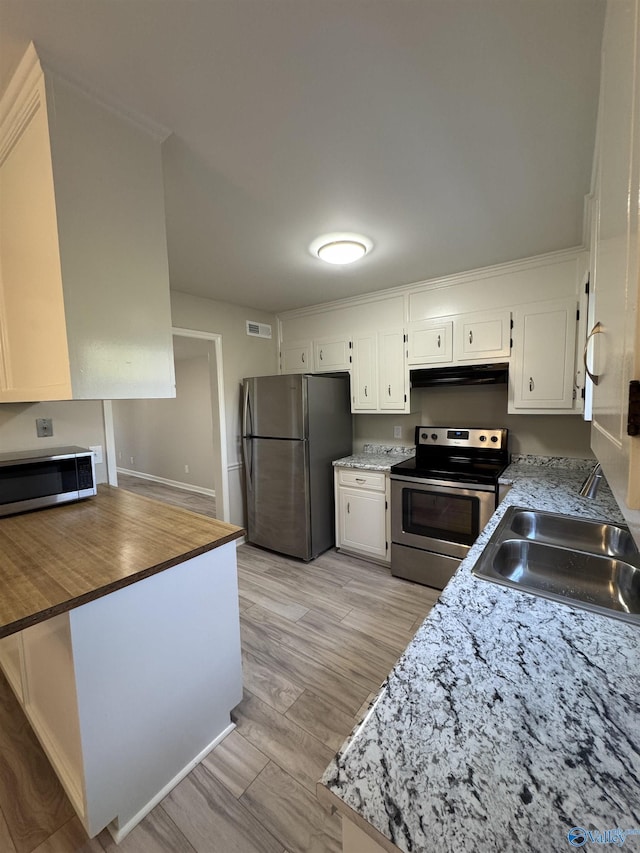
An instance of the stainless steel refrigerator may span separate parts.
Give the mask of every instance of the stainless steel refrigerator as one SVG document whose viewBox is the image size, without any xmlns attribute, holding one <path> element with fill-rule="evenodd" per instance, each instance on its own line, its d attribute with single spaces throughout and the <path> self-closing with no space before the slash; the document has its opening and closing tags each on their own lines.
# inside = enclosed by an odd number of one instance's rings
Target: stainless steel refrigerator
<svg viewBox="0 0 640 853">
<path fill-rule="evenodd" d="M 334 545 L 334 498 L 332 461 L 351 453 L 352 446 L 349 377 L 298 374 L 245 378 L 243 401 L 243 439 L 249 542 L 271 550 L 308 561 Z"/>
</svg>

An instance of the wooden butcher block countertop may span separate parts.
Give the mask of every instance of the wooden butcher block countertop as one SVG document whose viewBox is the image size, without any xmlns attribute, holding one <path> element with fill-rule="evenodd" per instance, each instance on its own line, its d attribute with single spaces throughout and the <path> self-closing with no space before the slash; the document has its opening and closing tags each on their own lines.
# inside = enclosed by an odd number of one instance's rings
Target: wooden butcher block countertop
<svg viewBox="0 0 640 853">
<path fill-rule="evenodd" d="M 96 496 L 87 500 L 0 519 L 0 638 L 93 600 L 241 537 L 245 531 L 235 526 L 113 487 L 100 485 Z"/>
</svg>

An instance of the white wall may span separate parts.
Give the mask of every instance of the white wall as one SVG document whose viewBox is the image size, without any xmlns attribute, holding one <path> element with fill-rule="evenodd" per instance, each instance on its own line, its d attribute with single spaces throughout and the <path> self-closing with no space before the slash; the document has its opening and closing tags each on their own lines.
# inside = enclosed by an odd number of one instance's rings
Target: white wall
<svg viewBox="0 0 640 853">
<path fill-rule="evenodd" d="M 242 467 L 241 424 L 241 385 L 244 377 L 275 374 L 278 366 L 276 335 L 276 316 L 269 313 L 209 299 L 171 291 L 173 327 L 221 334 L 222 340 L 222 352 L 226 414 L 227 444 L 229 475 L 229 498 L 230 522 L 244 526 L 244 489 Z M 270 324 L 273 328 L 273 339 L 265 339 L 246 336 L 246 320 Z"/>
<path fill-rule="evenodd" d="M 6 452 L 22 450 L 46 450 L 52 447 L 75 445 L 86 447 L 98 445 L 105 447 L 105 434 L 101 401 L 71 401 L 67 402 L 15 403 L 0 404 L 0 452 Z M 37 438 L 35 420 L 40 417 L 51 418 L 53 422 L 53 437 Z M 96 464 L 97 482 L 107 482 L 106 464 Z"/>
<path fill-rule="evenodd" d="M 577 415 L 507 415 L 507 385 L 492 386 L 439 389 L 415 389 L 411 391 L 411 405 L 415 412 L 410 415 L 354 415 L 354 452 L 361 450 L 363 443 L 378 443 L 390 445 L 413 445 L 415 425 L 431 425 L 508 428 L 510 432 L 510 453 L 588 458 L 594 457 L 590 448 L 590 424 Z M 402 426 L 402 439 L 393 439 L 393 428 L 396 424 Z"/>
<path fill-rule="evenodd" d="M 215 489 L 214 427 L 212 415 L 209 363 L 207 354 L 208 342 L 200 341 L 206 352 L 198 357 L 177 360 L 175 364 L 176 386 L 176 397 L 171 399 L 119 400 L 113 401 L 114 430 L 116 445 L 116 458 L 118 467 L 206 489 Z"/>
</svg>

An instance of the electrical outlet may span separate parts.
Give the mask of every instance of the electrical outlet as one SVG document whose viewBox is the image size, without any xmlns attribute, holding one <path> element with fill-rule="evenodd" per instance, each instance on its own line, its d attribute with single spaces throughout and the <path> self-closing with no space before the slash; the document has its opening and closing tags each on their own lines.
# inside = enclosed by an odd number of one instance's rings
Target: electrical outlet
<svg viewBox="0 0 640 853">
<path fill-rule="evenodd" d="M 37 437 L 46 437 L 53 436 L 52 418 L 37 418 L 36 423 Z"/>
<path fill-rule="evenodd" d="M 130 464 L 133 465 L 134 463 L 134 456 L 130 456 Z"/>
<path fill-rule="evenodd" d="M 103 449 L 101 445 L 97 446 L 89 446 L 89 450 L 91 450 L 94 454 L 94 461 L 97 465 L 103 462 Z"/>
<path fill-rule="evenodd" d="M 393 429 L 393 435 L 394 439 L 401 439 L 402 437 L 402 427 L 398 425 L 395 425 Z"/>
<path fill-rule="evenodd" d="M 185 474 L 189 474 L 190 472 L 189 466 L 190 465 L 186 464 L 184 466 L 184 472 Z"/>
</svg>

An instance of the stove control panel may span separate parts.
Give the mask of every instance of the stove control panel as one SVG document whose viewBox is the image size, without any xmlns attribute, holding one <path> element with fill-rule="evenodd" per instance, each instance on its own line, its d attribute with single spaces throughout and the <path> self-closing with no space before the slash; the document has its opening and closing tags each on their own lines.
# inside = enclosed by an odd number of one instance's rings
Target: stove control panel
<svg viewBox="0 0 640 853">
<path fill-rule="evenodd" d="M 476 448 L 487 448 L 495 450 L 502 450 L 506 449 L 507 436 L 508 432 L 506 429 L 471 428 L 465 429 L 446 427 L 418 426 L 416 430 L 416 445 L 421 446 Z"/>
</svg>

